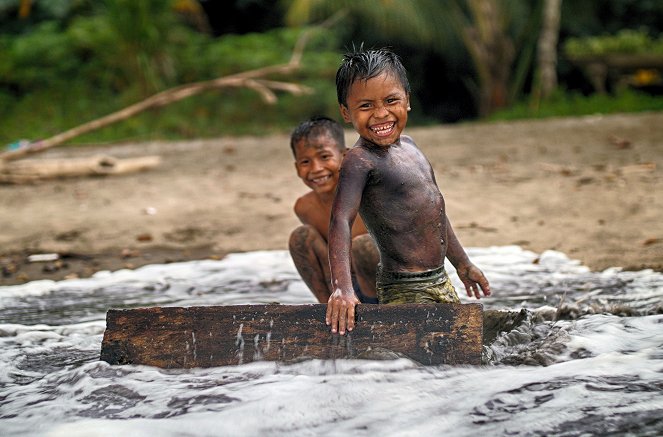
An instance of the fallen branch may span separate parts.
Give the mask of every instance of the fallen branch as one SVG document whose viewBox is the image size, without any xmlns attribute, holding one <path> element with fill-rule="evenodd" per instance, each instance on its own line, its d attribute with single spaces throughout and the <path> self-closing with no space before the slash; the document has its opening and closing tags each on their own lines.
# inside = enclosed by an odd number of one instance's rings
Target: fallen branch
<svg viewBox="0 0 663 437">
<path fill-rule="evenodd" d="M 160 92 L 144 100 L 108 115 L 81 125 L 46 139 L 34 142 L 26 146 L 0 154 L 0 160 L 9 161 L 49 149 L 81 135 L 131 117 L 148 109 L 161 107 L 208 90 L 229 87 L 242 87 L 256 90 L 268 104 L 274 104 L 277 99 L 274 91 L 283 91 L 298 95 L 312 92 L 311 88 L 294 83 L 266 80 L 261 78 L 273 74 L 285 74 L 290 73 L 300 68 L 303 52 L 311 31 L 316 29 L 329 27 L 337 21 L 345 12 L 336 14 L 321 24 L 306 30 L 299 36 L 288 63 L 264 67 L 206 81 L 192 83 L 179 86 Z"/>
<path fill-rule="evenodd" d="M 107 156 L 93 156 L 95 157 L 60 159 L 38 160 L 25 160 L 8 163 L 0 162 L 0 183 L 8 183 L 17 184 L 34 182 L 45 179 L 82 176 L 97 175 L 115 175 L 147 170 L 158 166 L 162 160 L 157 156 L 148 156 L 132 158 L 118 159 Z"/>
</svg>

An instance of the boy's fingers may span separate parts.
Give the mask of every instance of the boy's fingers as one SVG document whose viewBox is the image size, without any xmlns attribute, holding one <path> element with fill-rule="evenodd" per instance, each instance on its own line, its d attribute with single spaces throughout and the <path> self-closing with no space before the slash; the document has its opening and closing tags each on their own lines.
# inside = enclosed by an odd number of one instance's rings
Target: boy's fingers
<svg viewBox="0 0 663 437">
<path fill-rule="evenodd" d="M 331 324 L 332 310 L 332 304 L 331 300 L 329 300 L 327 305 L 326 312 L 325 321 L 328 326 Z"/>
<path fill-rule="evenodd" d="M 355 323 L 355 306 L 353 303 L 348 309 L 348 314 L 347 327 L 348 331 L 352 331 L 354 329 Z"/>
<path fill-rule="evenodd" d="M 486 278 L 484 276 L 480 282 L 480 285 L 483 291 L 485 296 L 489 296 L 491 293 L 490 286 Z"/>
<path fill-rule="evenodd" d="M 325 321 L 327 324 L 327 326 L 331 326 L 331 331 L 336 333 L 336 322 L 338 318 L 338 314 L 335 314 L 336 307 L 333 299 L 329 299 L 329 303 L 327 303 L 327 313 L 325 316 Z"/>
<path fill-rule="evenodd" d="M 480 300 L 481 296 L 479 289 L 479 284 L 475 282 L 471 281 L 467 281 L 466 283 L 464 280 L 463 284 L 464 283 L 468 297 L 473 297 L 473 296 Z"/>
<path fill-rule="evenodd" d="M 331 332 L 333 333 L 337 332 L 338 327 L 338 323 L 339 313 L 337 305 L 334 303 L 332 303 L 331 325 Z"/>
<path fill-rule="evenodd" d="M 339 315 L 339 334 L 343 335 L 344 333 L 345 335 L 346 323 L 347 313 L 347 309 L 345 305 L 341 305 L 341 309 Z"/>
<path fill-rule="evenodd" d="M 330 298 L 327 306 L 325 318 L 326 324 L 331 327 L 331 332 L 334 333 L 338 332 L 343 336 L 347 330 L 350 331 L 355 327 L 355 308 L 356 302 L 349 302 L 342 299 L 336 299 Z"/>
<path fill-rule="evenodd" d="M 468 297 L 472 297 L 473 294 L 472 285 L 471 283 L 467 281 L 463 281 Z"/>
</svg>

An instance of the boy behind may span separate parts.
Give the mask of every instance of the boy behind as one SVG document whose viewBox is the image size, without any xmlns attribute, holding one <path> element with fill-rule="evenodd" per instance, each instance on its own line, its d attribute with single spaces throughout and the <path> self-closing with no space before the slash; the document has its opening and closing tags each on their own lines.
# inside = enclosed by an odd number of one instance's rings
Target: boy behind
<svg viewBox="0 0 663 437">
<path fill-rule="evenodd" d="M 350 260 L 351 229 L 359 212 L 381 255 L 377 278 L 378 299 L 381 304 L 397 303 L 460 302 L 444 268 L 445 256 L 453 264 L 469 296 L 490 295 L 489 284 L 482 272 L 470 261 L 457 238 L 446 215 L 444 199 L 437 185 L 431 165 L 410 137 L 401 134 L 406 125 L 409 109 L 409 85 L 406 72 L 398 57 L 389 50 L 381 49 L 346 54 L 336 76 L 337 92 L 341 113 L 345 121 L 351 123 L 360 136 L 355 146 L 346 153 L 339 178 L 337 193 L 332 206 L 329 234 L 329 256 L 333 292 L 328 301 L 326 320 L 332 331 L 342 334 L 353 329 L 357 300 L 352 291 Z"/>
<path fill-rule="evenodd" d="M 295 166 L 298 175 L 311 191 L 297 199 L 293 209 L 302 224 L 292 232 L 289 242 L 290 253 L 299 274 L 320 303 L 328 302 L 331 292 L 331 284 L 327 242 L 332 204 L 336 189 L 342 160 L 346 152 L 343 127 L 334 120 L 324 117 L 316 117 L 301 123 L 291 134 L 291 147 L 295 160 Z M 352 244 L 352 281 L 353 294 L 361 303 L 377 303 L 375 284 L 376 269 L 379 260 L 377 250 L 362 221 L 358 219 L 351 228 Z"/>
</svg>

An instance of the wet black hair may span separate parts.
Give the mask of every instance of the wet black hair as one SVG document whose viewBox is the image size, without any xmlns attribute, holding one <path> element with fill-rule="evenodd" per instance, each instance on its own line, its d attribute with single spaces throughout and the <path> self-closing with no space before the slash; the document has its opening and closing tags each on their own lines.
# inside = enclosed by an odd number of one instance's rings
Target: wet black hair
<svg viewBox="0 0 663 437">
<path fill-rule="evenodd" d="M 347 96 L 350 88 L 355 81 L 360 80 L 367 80 L 375 77 L 386 71 L 394 75 L 400 82 L 407 94 L 410 94 L 410 85 L 407 77 L 407 73 L 398 55 L 386 48 L 365 50 L 362 45 L 358 48 L 354 48 L 343 56 L 343 60 L 337 72 L 336 77 L 337 98 L 339 103 L 347 107 Z"/>
<path fill-rule="evenodd" d="M 314 138 L 323 134 L 327 134 L 333 138 L 337 145 L 340 151 L 345 150 L 345 141 L 343 128 L 341 124 L 330 118 L 322 116 L 315 116 L 299 124 L 294 130 L 291 135 L 290 145 L 294 156 L 296 157 L 295 148 L 296 144 L 303 139 Z"/>
</svg>

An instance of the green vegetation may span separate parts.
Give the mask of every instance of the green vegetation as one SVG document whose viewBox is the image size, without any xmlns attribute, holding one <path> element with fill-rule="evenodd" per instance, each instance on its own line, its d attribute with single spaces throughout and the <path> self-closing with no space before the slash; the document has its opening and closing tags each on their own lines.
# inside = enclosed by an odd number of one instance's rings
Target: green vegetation
<svg viewBox="0 0 663 437">
<path fill-rule="evenodd" d="M 625 112 L 663 111 L 663 97 L 652 96 L 641 92 L 626 89 L 615 95 L 603 94 L 594 94 L 587 96 L 577 93 L 556 92 L 550 99 L 541 101 L 537 108 L 529 101 L 524 101 L 513 105 L 509 108 L 494 113 L 489 117 L 489 121 L 509 120 L 533 118 L 541 118 L 565 116 L 576 116 Z"/>
<path fill-rule="evenodd" d="M 558 68 L 560 90 L 548 100 L 527 96 L 536 93 L 534 85 L 536 50 L 542 0 L 485 2 L 490 8 L 477 8 L 481 2 L 453 1 L 448 4 L 434 0 L 401 3 L 293 0 L 281 2 L 258 0 L 223 3 L 223 16 L 258 5 L 270 14 L 269 26 L 250 27 L 260 20 L 252 14 L 244 15 L 244 29 L 260 29 L 260 33 L 225 34 L 226 27 L 211 28 L 207 18 L 220 18 L 219 13 L 206 16 L 198 0 L 56 0 L 42 1 L 0 0 L 0 148 L 23 138 L 35 142 L 115 112 L 168 88 L 288 62 L 302 28 L 272 28 L 299 14 L 308 19 L 323 20 L 342 7 L 348 14 L 330 30 L 316 30 L 309 39 L 299 70 L 286 77 L 274 75 L 270 79 L 297 83 L 314 89 L 313 95 L 297 96 L 278 92 L 278 103 L 269 106 L 254 89 L 225 88 L 196 95 L 73 139 L 72 144 L 239 135 L 260 135 L 289 131 L 298 121 L 316 114 L 339 118 L 333 80 L 342 50 L 362 41 L 367 46 L 390 46 L 402 56 L 409 70 L 413 90 L 411 124 L 428 124 L 472 118 L 481 113 L 480 94 L 510 105 L 494 114 L 490 119 L 509 119 L 662 109 L 662 98 L 627 90 L 626 83 L 643 87 L 642 83 L 620 81 L 614 95 L 576 95 L 564 89 L 591 89 L 578 64 L 565 62 L 574 57 L 604 55 L 612 53 L 663 54 L 663 38 L 655 32 L 663 21 L 662 3 L 633 0 L 606 0 L 602 2 L 563 2 L 561 36 L 567 59 L 561 58 Z M 472 59 L 470 52 L 495 54 L 480 48 L 501 39 L 505 53 L 518 55 L 510 61 L 503 55 L 488 57 L 505 68 L 499 92 L 482 93 L 477 70 L 493 71 L 484 60 Z M 480 47 L 471 45 L 474 27 L 503 26 L 497 36 L 488 35 Z M 644 72 L 648 91 L 661 93 L 660 71 L 652 67 Z M 315 18 L 306 16 L 314 3 L 322 7 Z M 595 34 L 609 30 L 613 36 L 566 37 Z M 483 80 L 494 88 L 497 81 Z M 642 30 L 618 30 L 642 26 Z"/>
<path fill-rule="evenodd" d="M 564 49 L 566 54 L 571 57 L 596 56 L 610 54 L 654 54 L 663 55 L 663 35 L 656 38 L 651 37 L 645 30 L 624 29 L 613 35 L 594 36 L 581 38 L 570 38 L 565 42 Z"/>
<path fill-rule="evenodd" d="M 140 1 L 115 0 L 106 2 L 94 13 L 79 15 L 68 20 L 49 20 L 39 23 L 22 33 L 0 35 L 0 147 L 20 139 L 36 140 L 48 137 L 119 110 L 158 92 L 177 85 L 206 80 L 267 66 L 287 63 L 302 29 L 276 29 L 267 32 L 214 38 L 190 28 L 178 21 L 166 2 L 159 0 Z M 239 88 L 224 88 L 191 97 L 76 138 L 72 143 L 162 139 L 248 134 L 263 134 L 290 129 L 296 122 L 313 114 L 337 115 L 333 79 L 338 61 L 337 40 L 331 32 L 320 30 L 312 33 L 305 50 L 300 70 L 287 77 L 273 75 L 271 79 L 298 83 L 314 89 L 313 95 L 297 96 L 279 92 L 276 105 L 268 105 L 256 91 Z"/>
</svg>

